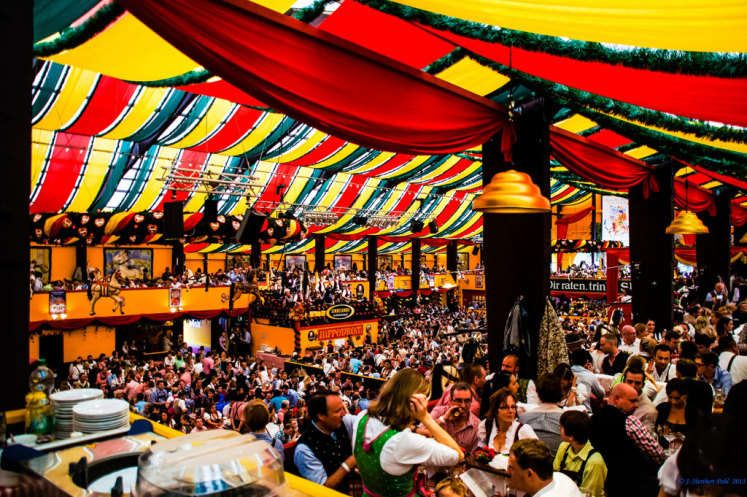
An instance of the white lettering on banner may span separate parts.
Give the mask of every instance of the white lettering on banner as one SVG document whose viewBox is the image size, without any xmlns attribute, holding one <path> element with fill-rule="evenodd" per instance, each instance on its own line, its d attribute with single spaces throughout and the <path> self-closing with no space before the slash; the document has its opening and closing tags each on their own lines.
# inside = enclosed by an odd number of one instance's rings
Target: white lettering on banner
<svg viewBox="0 0 747 497">
<path fill-rule="evenodd" d="M 590 279 L 578 279 L 556 278 L 551 278 L 550 283 L 550 290 L 554 292 L 564 292 L 562 291 L 585 293 L 607 293 L 607 284 L 606 280 Z M 626 290 L 630 293 L 632 286 L 630 280 L 618 280 L 619 291 Z"/>
</svg>

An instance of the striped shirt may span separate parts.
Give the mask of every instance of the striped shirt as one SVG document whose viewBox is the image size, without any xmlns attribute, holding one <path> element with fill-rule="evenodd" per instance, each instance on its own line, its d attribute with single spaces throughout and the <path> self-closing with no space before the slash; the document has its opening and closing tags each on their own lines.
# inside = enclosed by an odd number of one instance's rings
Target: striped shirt
<svg viewBox="0 0 747 497">
<path fill-rule="evenodd" d="M 469 412 L 469 418 L 463 427 L 457 429 L 455 423 L 446 421 L 440 424 L 448 434 L 452 436 L 459 446 L 465 449 L 467 454 L 472 453 L 477 448 L 478 438 L 478 428 L 480 424 L 480 419 L 471 412 Z M 431 417 L 435 420 L 439 420 L 449 410 L 450 406 L 436 406 L 431 412 Z"/>
</svg>

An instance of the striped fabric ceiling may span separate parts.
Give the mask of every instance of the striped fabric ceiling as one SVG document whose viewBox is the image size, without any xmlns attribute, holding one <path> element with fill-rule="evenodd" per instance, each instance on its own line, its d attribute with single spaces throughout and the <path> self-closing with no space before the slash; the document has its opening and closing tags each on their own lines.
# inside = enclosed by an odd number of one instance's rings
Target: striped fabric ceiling
<svg viewBox="0 0 747 497">
<path fill-rule="evenodd" d="M 209 195 L 218 200 L 220 214 L 241 214 L 250 206 L 265 212 L 292 210 L 297 216 L 308 210 L 339 214 L 336 224 L 312 229 L 323 233 L 408 235 L 410 220 L 437 221 L 440 238 L 470 238 L 482 234 L 482 215 L 471 211 L 471 202 L 482 190 L 480 150 L 437 156 L 415 156 L 371 150 L 334 137 L 274 111 L 261 102 L 202 69 L 129 14 L 108 1 L 36 0 L 35 49 L 42 57 L 34 61 L 32 183 L 30 206 L 31 213 L 160 210 L 165 201 L 174 198 L 164 177 L 167 166 L 213 174 L 253 175 L 262 186 L 250 198 L 227 195 L 218 188 L 212 194 L 174 191 L 175 198 L 184 201 L 186 212 L 198 212 Z M 549 65 L 529 65 L 530 58 L 543 56 L 541 50 L 514 58 L 509 48 L 506 62 L 486 48 L 388 13 L 402 7 L 382 0 L 390 10 L 346 0 L 336 10 L 325 13 L 313 23 L 321 29 L 505 105 L 548 93 L 561 103 L 554 125 L 644 161 L 657 163 L 670 156 L 741 180 L 747 167 L 747 139 L 739 116 L 747 116 L 744 98 L 733 101 L 735 120 L 721 124 L 698 120 L 720 115 L 717 94 L 701 95 L 703 90 L 727 92 L 742 88 L 747 96 L 747 78 L 636 70 L 598 63 L 598 76 L 583 78 L 571 71 L 548 73 Z M 607 193 L 554 163 L 551 200 L 554 205 L 582 205 L 593 192 Z M 502 3 L 470 0 L 454 10 L 451 2 L 429 0 L 406 3 L 410 6 L 469 20 L 477 9 L 491 9 Z M 669 99 L 660 99 L 646 109 L 634 88 L 651 84 L 656 78 L 680 78 Z M 400 216 L 401 222 L 392 228 L 364 228 L 352 222 L 355 213 Z M 721 188 L 724 183 L 683 165 L 676 173 L 708 189 Z M 365 251 L 365 241 L 336 241 L 327 248 L 332 252 Z M 293 14 L 293 0 L 264 0 L 257 2 L 276 11 Z M 192 245 L 187 250 L 209 252 L 243 251 L 246 247 Z M 734 39 L 712 36 L 708 42 L 720 47 L 731 42 L 738 52 L 745 30 Z M 275 250 L 304 251 L 313 248 L 313 241 L 306 240 Z M 407 243 L 379 247 L 382 254 L 409 251 Z M 630 45 L 649 36 L 638 19 L 640 31 L 630 30 Z M 674 116 L 683 103 L 679 99 L 693 99 L 692 112 Z M 603 89 L 616 77 L 627 81 L 612 93 Z M 663 48 L 683 48 L 675 32 Z M 537 32 L 546 37 L 557 36 L 548 25 L 537 26 Z M 606 13 L 589 10 L 574 14 L 591 19 Z M 552 41 L 563 48 L 578 41 L 558 37 Z M 450 57 L 467 45 L 476 55 Z M 104 23 L 105 29 L 93 30 L 94 22 Z M 593 33 L 577 39 L 597 41 Z M 515 26 L 533 25 L 518 19 Z M 425 253 L 443 248 L 423 247 Z M 696 9 L 699 0 L 688 1 Z"/>
</svg>

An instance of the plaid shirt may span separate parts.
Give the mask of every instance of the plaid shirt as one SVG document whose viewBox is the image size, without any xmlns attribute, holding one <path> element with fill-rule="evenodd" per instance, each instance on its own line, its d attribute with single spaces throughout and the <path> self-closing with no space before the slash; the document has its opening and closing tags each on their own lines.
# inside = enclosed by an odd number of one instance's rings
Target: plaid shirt
<svg viewBox="0 0 747 497">
<path fill-rule="evenodd" d="M 478 428 L 481 420 L 470 411 L 469 417 L 466 423 L 461 429 L 457 429 L 455 423 L 444 421 L 441 425 L 448 434 L 452 436 L 459 446 L 465 449 L 468 454 L 472 454 L 477 447 L 478 439 Z M 433 419 L 437 420 L 449 410 L 450 406 L 435 406 L 430 414 Z"/>
<path fill-rule="evenodd" d="M 636 445 L 642 453 L 657 464 L 661 464 L 666 458 L 661 447 L 656 439 L 634 415 L 629 415 L 626 420 L 626 431 L 627 435 Z"/>
</svg>

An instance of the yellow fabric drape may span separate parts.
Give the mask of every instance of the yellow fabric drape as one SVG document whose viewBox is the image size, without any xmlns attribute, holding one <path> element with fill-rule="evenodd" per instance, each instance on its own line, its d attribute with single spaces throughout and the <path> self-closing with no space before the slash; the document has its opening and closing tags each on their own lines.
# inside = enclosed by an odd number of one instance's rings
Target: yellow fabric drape
<svg viewBox="0 0 747 497">
<path fill-rule="evenodd" d="M 59 63 L 87 69 L 124 80 L 135 81 L 153 81 L 178 76 L 201 66 L 172 46 L 130 14 L 126 13 L 108 28 L 87 42 L 71 50 L 54 55 L 49 59 Z M 286 12 L 295 0 L 257 0 L 258 3 L 278 12 Z"/>
<path fill-rule="evenodd" d="M 747 2 L 743 0 L 607 0 L 602 2 L 591 0 L 459 0 L 397 0 L 401 4 L 461 19 L 527 32 L 594 42 L 604 42 L 650 48 L 711 52 L 747 52 Z"/>
</svg>

